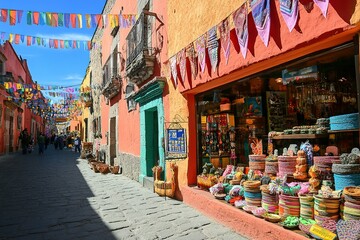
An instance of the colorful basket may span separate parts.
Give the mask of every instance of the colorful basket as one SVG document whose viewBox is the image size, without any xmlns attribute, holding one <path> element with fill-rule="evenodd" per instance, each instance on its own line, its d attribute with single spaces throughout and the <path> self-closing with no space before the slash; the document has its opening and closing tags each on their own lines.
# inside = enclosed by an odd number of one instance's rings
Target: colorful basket
<svg viewBox="0 0 360 240">
<path fill-rule="evenodd" d="M 300 217 L 307 219 L 314 219 L 314 199 L 313 195 L 309 194 L 307 195 L 299 195 L 300 203 Z"/>
<path fill-rule="evenodd" d="M 284 194 L 280 195 L 279 196 L 279 215 L 282 217 L 292 216 L 299 217 L 300 215 L 300 204 L 299 197 L 297 196 L 282 195 Z"/>
<path fill-rule="evenodd" d="M 327 220 L 331 219 L 337 221 L 339 218 L 339 216 L 340 198 L 323 198 L 319 196 L 314 196 L 315 203 L 314 205 L 314 209 L 315 221 L 320 224 L 324 221 Z"/>
<path fill-rule="evenodd" d="M 330 129 L 333 130 L 343 130 L 358 129 L 359 127 L 359 113 L 354 113 L 350 114 L 347 114 L 335 116 L 330 117 Z"/>
<path fill-rule="evenodd" d="M 334 174 L 335 188 L 335 190 L 342 190 L 348 186 L 356 186 L 360 185 L 360 173 L 356 173 L 358 174 L 347 174 L 349 175 Z"/>
<path fill-rule="evenodd" d="M 279 177 L 283 177 L 286 175 L 292 175 L 296 170 L 296 162 L 297 156 L 278 156 L 278 163 L 279 173 Z"/>
</svg>

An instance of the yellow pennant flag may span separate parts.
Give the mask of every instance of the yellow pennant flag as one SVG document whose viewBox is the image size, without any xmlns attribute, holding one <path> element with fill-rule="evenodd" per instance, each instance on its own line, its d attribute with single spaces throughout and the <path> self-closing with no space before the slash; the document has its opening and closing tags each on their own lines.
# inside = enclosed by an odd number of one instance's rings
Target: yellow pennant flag
<svg viewBox="0 0 360 240">
<path fill-rule="evenodd" d="M 9 42 L 12 43 L 14 39 L 14 34 L 9 34 Z"/>
<path fill-rule="evenodd" d="M 79 28 L 82 28 L 82 14 L 77 14 Z"/>
<path fill-rule="evenodd" d="M 110 22 L 110 27 L 113 28 L 115 27 L 114 20 L 114 15 L 113 14 L 109 14 L 108 18 L 109 24 Z"/>
<path fill-rule="evenodd" d="M 86 20 L 86 24 L 87 28 L 90 28 L 91 26 L 91 15 L 90 14 L 86 14 L 85 16 Z"/>
</svg>

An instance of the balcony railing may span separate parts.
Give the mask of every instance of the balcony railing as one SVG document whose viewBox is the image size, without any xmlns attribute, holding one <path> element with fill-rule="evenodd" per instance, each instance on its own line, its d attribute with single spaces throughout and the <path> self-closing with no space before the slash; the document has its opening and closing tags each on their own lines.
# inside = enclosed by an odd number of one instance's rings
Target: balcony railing
<svg viewBox="0 0 360 240">
<path fill-rule="evenodd" d="M 154 54 L 154 49 L 151 44 L 152 40 L 151 32 L 153 28 L 154 30 L 155 17 L 144 13 L 142 13 L 136 23 L 132 28 L 129 33 L 126 39 L 127 46 L 126 72 L 131 82 L 139 83 L 147 79 L 152 75 L 154 66 L 154 62 L 155 58 L 153 52 Z"/>
</svg>

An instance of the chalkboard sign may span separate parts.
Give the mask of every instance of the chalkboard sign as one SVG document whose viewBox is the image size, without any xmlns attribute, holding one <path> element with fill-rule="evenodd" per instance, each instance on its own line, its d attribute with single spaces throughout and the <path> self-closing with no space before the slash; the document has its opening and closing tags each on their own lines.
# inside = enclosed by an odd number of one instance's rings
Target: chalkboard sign
<svg viewBox="0 0 360 240">
<path fill-rule="evenodd" d="M 165 154 L 166 159 L 175 159 L 186 158 L 187 156 L 186 132 L 186 131 L 183 127 L 179 129 L 166 129 L 166 141 Z"/>
</svg>

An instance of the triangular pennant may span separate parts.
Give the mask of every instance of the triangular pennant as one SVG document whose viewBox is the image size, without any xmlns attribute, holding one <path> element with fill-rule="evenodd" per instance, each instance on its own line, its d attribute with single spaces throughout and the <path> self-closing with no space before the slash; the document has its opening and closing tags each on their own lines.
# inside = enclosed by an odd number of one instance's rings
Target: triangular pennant
<svg viewBox="0 0 360 240">
<path fill-rule="evenodd" d="M 218 61 L 218 46 L 217 35 L 217 31 L 216 27 L 212 27 L 208 32 L 207 37 L 207 46 L 210 59 L 210 61 L 213 72 L 215 72 L 217 67 Z"/>
<path fill-rule="evenodd" d="M 10 24 L 10 25 L 14 25 L 16 24 L 16 20 L 17 12 L 16 10 L 9 10 L 10 20 L 9 18 Z"/>
<path fill-rule="evenodd" d="M 57 49 L 58 49 L 59 45 L 59 40 L 55 39 L 54 42 L 54 48 Z"/>
<path fill-rule="evenodd" d="M 81 28 L 82 28 L 82 14 L 77 14 L 78 27 Z"/>
<path fill-rule="evenodd" d="M 86 14 L 85 16 L 86 22 L 86 27 L 89 28 L 90 28 L 92 24 L 91 25 L 91 21 L 92 19 L 90 14 Z"/>
<path fill-rule="evenodd" d="M 51 26 L 56 27 L 58 27 L 58 14 L 56 13 L 52 13 L 51 18 Z"/>
<path fill-rule="evenodd" d="M 39 12 L 33 12 L 33 24 L 38 25 L 39 23 L 39 14 L 40 16 Z"/>
<path fill-rule="evenodd" d="M 21 44 L 22 43 L 24 43 L 25 37 L 24 35 L 20 35 Z"/>
<path fill-rule="evenodd" d="M 314 0 L 314 2 L 320 9 L 324 17 L 326 18 L 327 14 L 328 6 L 329 4 L 329 0 Z"/>
<path fill-rule="evenodd" d="M 14 38 L 14 35 L 13 34 L 9 34 L 9 42 L 12 43 Z"/>
<path fill-rule="evenodd" d="M 174 81 L 175 87 L 176 89 L 177 83 L 177 70 L 176 66 L 177 62 L 176 59 L 176 55 L 174 56 L 169 59 L 170 63 L 170 65 L 172 76 Z"/>
<path fill-rule="evenodd" d="M 248 12 L 247 5 L 245 2 L 240 8 L 233 13 L 233 20 L 237 37 L 241 52 L 244 59 L 246 58 L 247 51 L 248 45 Z"/>
<path fill-rule="evenodd" d="M 31 46 L 32 41 L 32 37 L 31 36 L 27 36 L 27 46 Z"/>
<path fill-rule="evenodd" d="M 224 19 L 219 25 L 220 38 L 221 42 L 221 46 L 223 50 L 226 61 L 226 64 L 228 64 L 228 61 L 230 53 L 230 30 L 229 23 L 228 19 Z"/>
<path fill-rule="evenodd" d="M 103 14 L 102 16 L 103 26 L 105 29 L 108 23 L 107 20 L 107 14 Z"/>
<path fill-rule="evenodd" d="M 64 40 L 60 40 L 60 48 L 64 48 Z"/>
<path fill-rule="evenodd" d="M 8 9 L 1 9 L 1 20 L 2 22 L 6 22 L 8 17 Z"/>
<path fill-rule="evenodd" d="M 37 43 L 39 46 L 41 43 L 41 38 L 40 37 L 36 37 Z"/>
<path fill-rule="evenodd" d="M 195 80 L 198 72 L 197 64 L 196 51 L 195 53 L 194 43 L 190 43 L 186 50 L 186 54 L 189 60 L 190 64 L 191 72 L 192 76 L 192 80 Z"/>
<path fill-rule="evenodd" d="M 51 26 L 51 20 L 52 22 L 51 17 L 52 17 L 50 12 L 46 12 L 46 25 Z"/>
<path fill-rule="evenodd" d="M 268 46 L 270 34 L 270 21 L 271 23 L 270 14 L 270 0 L 253 0 L 249 2 L 252 10 L 252 15 L 259 35 L 266 47 Z"/>
<path fill-rule="evenodd" d="M 64 15 L 64 19 L 65 27 L 69 28 L 70 20 L 70 14 L 66 13 Z"/>
<path fill-rule="evenodd" d="M 289 30 L 291 32 L 295 26 L 298 18 L 298 0 L 281 0 L 280 3 L 280 11 Z"/>
<path fill-rule="evenodd" d="M 196 50 L 200 67 L 201 72 L 203 72 L 205 71 L 206 61 L 206 36 L 204 33 L 203 35 L 199 37 L 196 41 Z"/>
<path fill-rule="evenodd" d="M 40 12 L 40 25 L 45 25 L 46 21 L 46 13 L 44 12 Z"/>
<path fill-rule="evenodd" d="M 182 83 L 186 82 L 185 81 L 186 73 L 186 58 L 185 49 L 182 49 L 182 51 L 181 49 L 179 53 L 178 51 L 177 57 L 177 61 L 179 64 L 179 66 L 181 78 Z"/>
<path fill-rule="evenodd" d="M 58 13 L 58 27 L 63 27 L 64 25 L 64 14 L 62 13 Z"/>
<path fill-rule="evenodd" d="M 32 17 L 33 19 L 32 13 L 33 12 L 29 11 L 27 13 L 27 23 L 28 25 L 32 25 Z"/>
<path fill-rule="evenodd" d="M 17 22 L 20 23 L 21 23 L 22 18 L 23 14 L 23 10 L 17 10 Z"/>
<path fill-rule="evenodd" d="M 77 20 L 76 21 L 77 15 L 75 14 L 70 14 L 70 20 L 72 28 L 76 28 L 76 24 Z"/>
<path fill-rule="evenodd" d="M 20 35 L 19 34 L 15 34 L 15 44 L 19 44 L 20 42 Z"/>
</svg>

